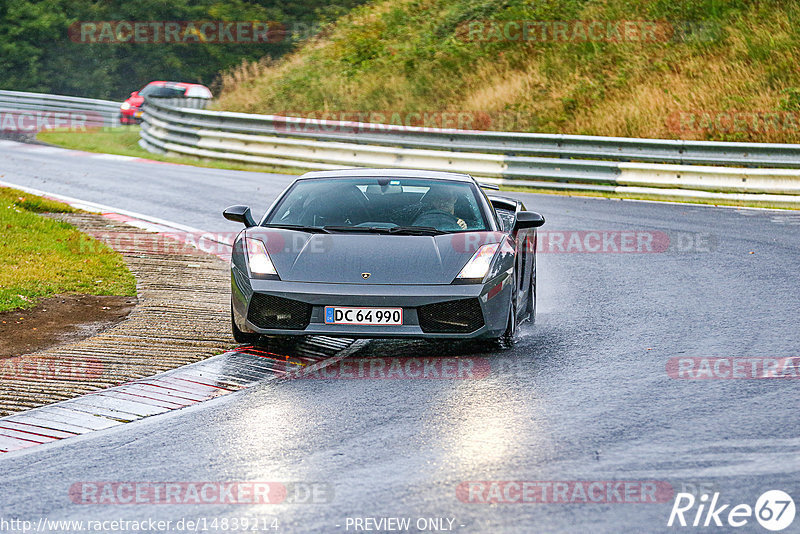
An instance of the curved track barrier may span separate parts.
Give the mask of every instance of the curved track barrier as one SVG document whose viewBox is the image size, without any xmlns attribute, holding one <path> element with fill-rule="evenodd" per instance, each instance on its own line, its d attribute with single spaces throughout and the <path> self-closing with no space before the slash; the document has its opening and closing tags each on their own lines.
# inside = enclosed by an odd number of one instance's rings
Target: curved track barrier
<svg viewBox="0 0 800 534">
<path fill-rule="evenodd" d="M 418 168 L 470 173 L 497 184 L 548 189 L 599 191 L 675 198 L 734 199 L 792 205 L 800 204 L 800 145 L 705 142 L 538 134 L 446 129 L 311 119 L 202 110 L 173 106 L 150 100 L 145 108 L 140 145 L 150 151 L 271 166 L 285 166 L 316 170 L 348 168 L 353 166 Z"/>
<path fill-rule="evenodd" d="M 32 133 L 43 129 L 116 127 L 120 125 L 119 119 L 121 102 L 60 95 L 0 90 L 0 129 L 7 132 Z M 167 106 L 196 109 L 203 109 L 208 104 L 208 99 L 180 97 L 176 98 L 158 98 L 157 102 Z"/>
<path fill-rule="evenodd" d="M 120 102 L 60 95 L 0 90 L 0 127 L 4 132 L 31 133 L 44 129 L 113 127 L 119 125 Z"/>
</svg>

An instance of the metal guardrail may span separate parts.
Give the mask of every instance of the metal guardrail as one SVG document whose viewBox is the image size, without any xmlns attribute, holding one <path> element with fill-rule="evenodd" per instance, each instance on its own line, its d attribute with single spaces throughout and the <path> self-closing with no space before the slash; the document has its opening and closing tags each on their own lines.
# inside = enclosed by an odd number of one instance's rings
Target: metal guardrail
<svg viewBox="0 0 800 534">
<path fill-rule="evenodd" d="M 120 102 L 105 100 L 49 94 L 0 90 L 0 113 L 27 114 L 35 120 L 21 121 L 22 126 L 39 126 L 38 130 L 44 125 L 54 125 L 57 118 L 62 119 L 61 125 L 65 127 L 71 127 L 73 120 L 77 123 L 83 123 L 87 127 L 115 127 L 120 125 Z M 209 99 L 197 98 L 174 97 L 168 98 L 149 99 L 166 106 L 197 109 L 205 109 Z M 35 119 L 43 116 L 53 121 L 41 120 L 37 123 Z M 67 123 L 62 122 L 66 119 Z"/>
<path fill-rule="evenodd" d="M 84 115 L 86 127 L 119 126 L 120 103 L 106 100 L 37 93 L 0 90 L 0 112 L 11 112 L 17 114 L 41 115 L 46 114 L 54 118 L 65 118 L 70 121 L 74 120 L 78 121 Z M 29 122 L 31 126 L 41 126 L 46 122 L 41 120 L 37 123 Z"/>
<path fill-rule="evenodd" d="M 736 198 L 766 200 L 773 196 L 786 203 L 800 202 L 800 145 L 725 143 L 492 132 L 423 128 L 351 122 L 325 121 L 270 115 L 260 115 L 179 108 L 150 100 L 145 107 L 140 144 L 147 150 L 273 166 L 287 166 L 308 169 L 333 169 L 360 166 L 419 168 L 464 172 L 492 179 L 497 183 L 543 188 L 644 193 L 674 197 Z M 701 166 L 696 163 L 735 165 L 739 168 Z M 745 168 L 766 165 L 773 169 Z"/>
<path fill-rule="evenodd" d="M 183 97 L 157 97 L 156 101 L 162 105 L 181 108 L 200 109 L 205 109 L 211 99 L 207 98 L 189 97 L 181 96 Z M 147 101 L 152 101 L 154 97 L 150 97 Z"/>
<path fill-rule="evenodd" d="M 446 148 L 453 151 L 577 159 L 599 159 L 611 161 L 636 161 L 656 163 L 727 165 L 760 167 L 800 168 L 800 145 L 789 144 L 715 142 L 567 135 L 442 129 L 353 122 L 329 121 L 280 116 L 208 111 L 187 115 L 167 106 L 156 106 L 151 115 L 169 122 L 178 122 L 198 128 L 211 129 L 248 134 L 285 136 L 330 141 L 344 141 L 360 144 L 432 149 Z"/>
</svg>

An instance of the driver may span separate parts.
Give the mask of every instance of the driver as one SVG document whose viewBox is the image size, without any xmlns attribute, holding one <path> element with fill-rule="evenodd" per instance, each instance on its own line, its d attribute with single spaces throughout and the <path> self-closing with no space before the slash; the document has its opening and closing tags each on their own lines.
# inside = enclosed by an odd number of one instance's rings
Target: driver
<svg viewBox="0 0 800 534">
<path fill-rule="evenodd" d="M 424 198 L 424 207 L 422 212 L 415 220 L 413 224 L 416 226 L 429 226 L 441 228 L 443 219 L 447 221 L 445 224 L 453 222 L 459 226 L 462 230 L 467 230 L 467 223 L 462 219 L 454 215 L 456 203 L 458 199 L 456 191 L 452 188 L 444 186 L 432 186 L 426 194 Z"/>
</svg>

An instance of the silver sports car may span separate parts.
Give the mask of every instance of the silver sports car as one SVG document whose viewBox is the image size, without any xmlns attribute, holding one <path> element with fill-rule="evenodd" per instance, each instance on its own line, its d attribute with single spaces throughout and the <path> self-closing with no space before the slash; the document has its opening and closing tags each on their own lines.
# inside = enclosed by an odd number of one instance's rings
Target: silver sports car
<svg viewBox="0 0 800 534">
<path fill-rule="evenodd" d="M 527 211 L 518 200 L 488 195 L 469 174 L 391 169 L 353 169 L 306 173 L 289 185 L 257 224 L 246 205 L 226 208 L 224 216 L 247 226 L 234 241 L 231 263 L 232 281 L 232 327 L 234 338 L 240 343 L 255 343 L 261 335 L 288 338 L 316 334 L 347 337 L 412 338 L 491 338 L 506 346 L 512 345 L 519 322 L 536 317 L 536 228 L 545 223 L 541 214 Z"/>
</svg>

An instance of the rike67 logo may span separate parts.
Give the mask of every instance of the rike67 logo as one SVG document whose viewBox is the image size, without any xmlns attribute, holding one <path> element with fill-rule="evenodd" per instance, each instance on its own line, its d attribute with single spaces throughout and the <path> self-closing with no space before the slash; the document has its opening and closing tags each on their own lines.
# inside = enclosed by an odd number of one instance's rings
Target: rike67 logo
<svg viewBox="0 0 800 534">
<path fill-rule="evenodd" d="M 720 495 L 717 491 L 709 500 L 709 494 L 704 494 L 697 498 L 689 493 L 677 493 L 675 500 L 666 526 L 695 527 L 724 526 L 737 528 L 747 525 L 754 518 L 764 528 L 771 531 L 782 531 L 793 523 L 796 513 L 795 503 L 789 494 L 780 490 L 771 490 L 762 494 L 757 500 L 754 507 L 744 503 L 735 505 L 729 504 L 722 504 L 719 499 Z"/>
</svg>

